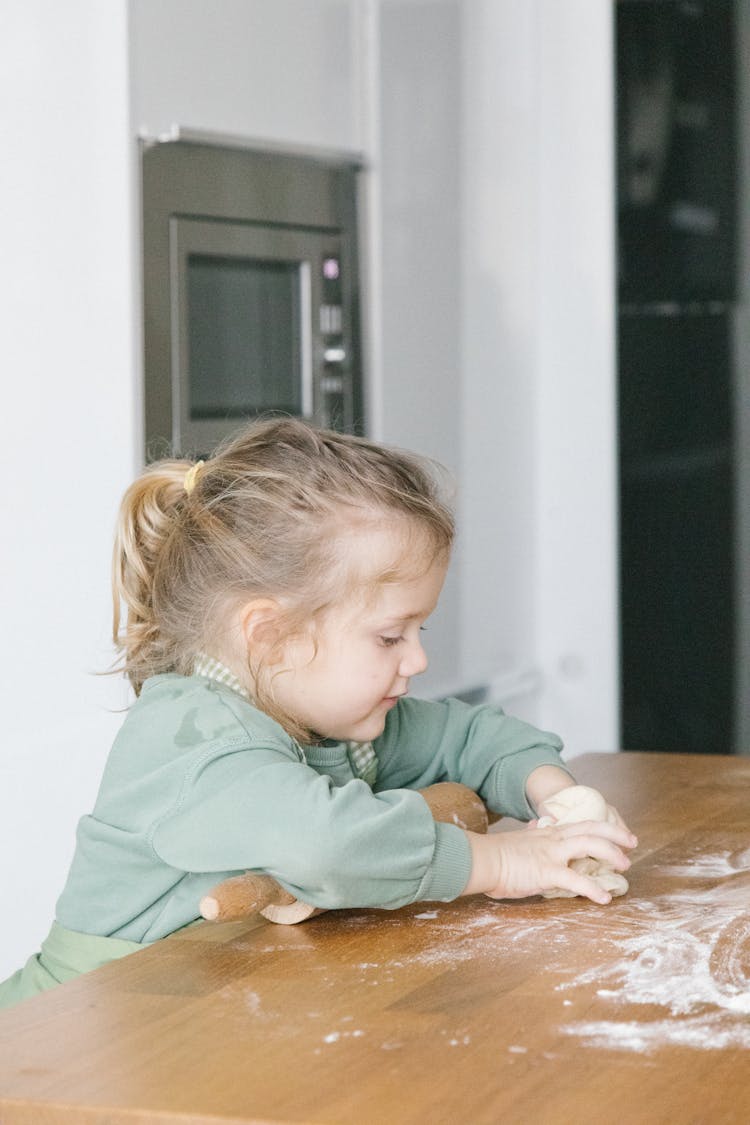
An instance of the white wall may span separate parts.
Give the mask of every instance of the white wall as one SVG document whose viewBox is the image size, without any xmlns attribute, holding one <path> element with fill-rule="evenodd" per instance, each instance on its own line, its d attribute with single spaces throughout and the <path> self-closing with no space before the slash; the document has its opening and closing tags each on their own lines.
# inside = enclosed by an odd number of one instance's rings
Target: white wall
<svg viewBox="0 0 750 1125">
<path fill-rule="evenodd" d="M 95 795 L 99 773 L 119 720 L 111 709 L 122 705 L 122 692 L 112 680 L 95 676 L 112 659 L 107 645 L 110 545 L 116 499 L 132 473 L 135 460 L 135 393 L 131 249 L 132 209 L 127 116 L 126 0 L 73 0 L 63 5 L 34 0 L 5 5 L 0 43 L 0 110 L 3 144 L 0 209 L 3 216 L 2 329 L 0 336 L 0 369 L 3 373 L 3 407 L 0 413 L 2 562 L 0 704 L 4 720 L 0 764 L 0 862 L 4 906 L 0 950 L 0 979 L 26 957 L 46 934 L 73 850 L 75 821 Z"/>
<path fill-rule="evenodd" d="M 544 683 L 539 718 L 563 732 L 571 751 L 612 750 L 619 746 L 618 555 L 617 467 L 613 7 L 598 0 L 544 0 L 540 7 L 539 228 L 538 414 L 537 601 L 537 650 Z"/>
<path fill-rule="evenodd" d="M 361 143 L 356 61 L 357 5 L 348 0 L 203 0 L 130 0 L 134 124 L 152 137 L 167 133 L 173 124 L 199 129 L 290 143 L 358 150 Z"/>
<path fill-rule="evenodd" d="M 371 300 L 376 304 L 378 324 L 377 352 L 369 366 L 370 400 L 373 436 L 420 451 L 446 465 L 455 485 L 461 466 L 461 329 L 460 224 L 461 50 L 461 1 L 452 0 L 383 0 L 373 8 L 377 49 L 375 81 L 365 96 L 374 103 L 378 127 L 367 153 L 377 188 L 371 199 L 378 217 L 377 266 L 370 287 Z M 463 563 L 463 543 L 460 535 L 448 578 L 425 641 L 431 664 L 414 688 L 421 695 L 453 694 L 467 684 L 461 661 L 461 630 L 467 626 L 460 607 L 460 576 Z"/>
<path fill-rule="evenodd" d="M 498 694 L 502 703 L 532 718 L 535 696 L 522 688 L 538 679 L 536 645 L 537 416 L 539 247 L 538 243 L 539 97 L 537 5 L 479 0 L 465 6 L 463 116 L 462 365 L 461 497 L 466 564 L 462 577 L 462 602 L 465 620 L 482 624 L 463 635 L 463 664 L 469 681 L 500 681 Z"/>
<path fill-rule="evenodd" d="M 465 5 L 464 79 L 463 230 L 462 497 L 467 539 L 462 586 L 462 616 L 482 628 L 464 633 L 464 667 L 469 678 L 495 680 L 497 696 L 517 713 L 561 732 L 570 753 L 618 748 L 617 554 L 615 388 L 612 10 L 600 0 L 473 0 Z"/>
</svg>

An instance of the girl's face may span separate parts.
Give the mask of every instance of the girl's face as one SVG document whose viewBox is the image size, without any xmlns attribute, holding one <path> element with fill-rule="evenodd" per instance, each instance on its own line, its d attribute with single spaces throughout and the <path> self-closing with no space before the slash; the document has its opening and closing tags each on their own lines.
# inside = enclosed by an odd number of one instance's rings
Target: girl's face
<svg viewBox="0 0 750 1125">
<path fill-rule="evenodd" d="M 449 561 L 443 557 L 418 570 L 416 577 L 379 585 L 375 591 L 352 597 L 329 611 L 316 631 L 316 639 L 293 639 L 285 648 L 281 669 L 273 678 L 274 697 L 283 710 L 320 736 L 337 740 L 369 741 L 382 733 L 387 713 L 408 690 L 411 677 L 425 671 L 428 661 L 419 636 L 422 626 L 436 607 Z M 398 556 L 399 542 L 391 531 L 377 530 L 358 538 L 355 547 L 363 573 L 377 573 L 373 566 Z"/>
</svg>

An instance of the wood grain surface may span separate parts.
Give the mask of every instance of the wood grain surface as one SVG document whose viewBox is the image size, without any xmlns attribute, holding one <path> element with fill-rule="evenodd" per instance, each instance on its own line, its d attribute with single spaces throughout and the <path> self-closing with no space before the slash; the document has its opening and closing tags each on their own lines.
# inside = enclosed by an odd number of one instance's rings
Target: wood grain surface
<svg viewBox="0 0 750 1125">
<path fill-rule="evenodd" d="M 364 910 L 327 913 L 295 927 L 277 927 L 265 920 L 220 924 L 203 923 L 0 1015 L 0 1125 L 215 1125 L 219 1123 L 492 1123 L 574 1125 L 608 1121 L 654 1125 L 748 1122 L 750 1112 L 750 758 L 625 753 L 582 756 L 572 762 L 578 781 L 600 787 L 640 837 L 626 896 L 603 908 L 579 899 L 496 903 L 482 897 L 384 912 Z"/>
</svg>

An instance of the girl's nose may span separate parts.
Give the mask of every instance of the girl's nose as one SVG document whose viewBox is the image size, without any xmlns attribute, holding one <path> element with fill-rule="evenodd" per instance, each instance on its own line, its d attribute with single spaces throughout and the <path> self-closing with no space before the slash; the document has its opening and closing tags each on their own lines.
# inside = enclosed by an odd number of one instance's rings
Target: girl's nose
<svg viewBox="0 0 750 1125">
<path fill-rule="evenodd" d="M 399 668 L 399 672 L 402 677 L 407 678 L 423 673 L 428 666 L 428 659 L 425 651 L 420 641 L 416 640 L 407 647 L 404 651 L 402 660 Z"/>
</svg>

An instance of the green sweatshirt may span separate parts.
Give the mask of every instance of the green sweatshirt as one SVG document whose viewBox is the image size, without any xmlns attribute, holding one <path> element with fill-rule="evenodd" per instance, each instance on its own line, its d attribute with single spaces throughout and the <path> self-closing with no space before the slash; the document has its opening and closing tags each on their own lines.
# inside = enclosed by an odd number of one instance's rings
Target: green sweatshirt
<svg viewBox="0 0 750 1125">
<path fill-rule="evenodd" d="M 467 836 L 454 825 L 436 823 L 416 789 L 443 780 L 460 781 L 477 791 L 492 810 L 525 820 L 534 814 L 524 795 L 529 772 L 543 764 L 560 765 L 561 740 L 504 714 L 498 707 L 402 699 L 388 715 L 384 732 L 374 743 L 378 773 L 373 788 L 358 775 L 357 756 L 347 743 L 327 743 L 301 749 L 282 728 L 231 688 L 206 677 L 168 674 L 148 680 L 119 732 L 108 759 L 93 812 L 80 821 L 72 866 L 57 908 L 58 929 L 141 944 L 153 942 L 198 919 L 200 898 L 223 877 L 250 869 L 268 872 L 296 897 L 322 908 L 369 906 L 393 909 L 418 900 L 451 900 L 459 895 L 469 879 L 471 860 Z"/>
</svg>

